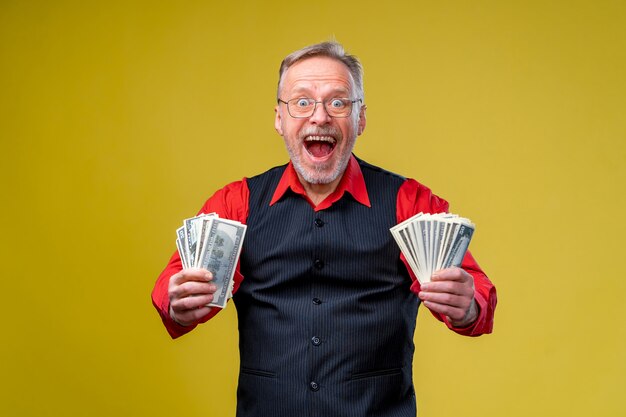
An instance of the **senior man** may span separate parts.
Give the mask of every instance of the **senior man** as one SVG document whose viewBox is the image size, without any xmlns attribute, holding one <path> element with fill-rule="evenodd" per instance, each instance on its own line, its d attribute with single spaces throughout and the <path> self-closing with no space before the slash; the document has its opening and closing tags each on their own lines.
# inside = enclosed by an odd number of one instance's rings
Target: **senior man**
<svg viewBox="0 0 626 417">
<path fill-rule="evenodd" d="M 356 139 L 366 128 L 366 107 L 363 101 L 362 67 L 357 58 L 346 53 L 337 42 L 325 42 L 303 48 L 287 56 L 280 66 L 277 103 L 275 110 L 275 129 L 284 139 L 290 158 L 290 163 L 230 184 L 215 193 L 199 211 L 247 223 L 246 237 L 235 277 L 233 298 L 238 313 L 240 340 L 240 368 L 237 396 L 237 417 L 351 416 L 416 416 L 416 405 L 412 379 L 413 337 L 418 309 L 421 302 L 439 319 L 458 334 L 473 336 L 491 332 L 497 291 L 470 254 L 466 254 L 461 268 L 450 268 L 434 273 L 431 283 L 418 284 L 388 229 L 419 212 L 446 212 L 449 204 L 413 179 L 408 179 L 366 163 L 352 154 Z M 176 252 L 158 279 L 151 297 L 171 337 L 179 337 L 214 316 L 220 309 L 208 307 L 216 289 L 210 271 L 183 267 Z"/>
</svg>

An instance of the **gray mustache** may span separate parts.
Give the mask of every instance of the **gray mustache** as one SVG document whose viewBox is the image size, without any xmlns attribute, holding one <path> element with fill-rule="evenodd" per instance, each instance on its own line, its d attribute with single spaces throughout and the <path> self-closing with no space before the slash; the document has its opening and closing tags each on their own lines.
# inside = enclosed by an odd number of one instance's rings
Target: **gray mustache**
<svg viewBox="0 0 626 417">
<path fill-rule="evenodd" d="M 341 138 L 341 132 L 337 129 L 333 127 L 309 127 L 300 132 L 300 138 L 302 139 L 308 136 L 332 136 L 336 138 Z"/>
</svg>

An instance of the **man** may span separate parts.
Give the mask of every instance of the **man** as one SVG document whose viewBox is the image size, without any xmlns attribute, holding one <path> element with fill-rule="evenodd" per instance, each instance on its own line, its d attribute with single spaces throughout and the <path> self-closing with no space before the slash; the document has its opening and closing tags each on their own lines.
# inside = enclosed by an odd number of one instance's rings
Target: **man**
<svg viewBox="0 0 626 417">
<path fill-rule="evenodd" d="M 451 329 L 461 334 L 473 336 L 491 332 L 496 299 L 496 290 L 468 252 L 461 267 L 437 271 L 430 282 L 420 286 L 392 238 L 389 228 L 419 212 L 446 212 L 449 205 L 424 186 L 361 161 L 352 154 L 356 138 L 366 127 L 366 107 L 363 103 L 362 69 L 359 61 L 334 42 L 324 42 L 292 53 L 281 64 L 274 128 L 283 137 L 290 156 L 289 164 L 226 186 L 207 201 L 200 212 L 216 212 L 221 216 L 246 223 L 248 227 L 235 282 L 233 299 L 238 311 L 240 338 L 240 367 L 237 416 L 416 416 L 416 406 L 412 380 L 413 336 L 420 301 Z M 220 309 L 205 306 L 212 301 L 215 290 L 210 272 L 198 269 L 182 269 L 176 252 L 159 278 L 151 297 L 171 337 L 179 337 L 216 314 Z"/>
</svg>

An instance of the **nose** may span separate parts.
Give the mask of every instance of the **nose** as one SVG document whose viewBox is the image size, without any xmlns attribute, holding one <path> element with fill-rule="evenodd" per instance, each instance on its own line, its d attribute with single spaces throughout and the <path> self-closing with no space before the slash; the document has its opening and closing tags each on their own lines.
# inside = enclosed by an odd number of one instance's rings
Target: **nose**
<svg viewBox="0 0 626 417">
<path fill-rule="evenodd" d="M 309 122 L 316 124 L 321 125 L 329 123 L 333 119 L 327 112 L 323 102 L 317 102 L 315 107 L 314 112 L 309 118 Z"/>
</svg>

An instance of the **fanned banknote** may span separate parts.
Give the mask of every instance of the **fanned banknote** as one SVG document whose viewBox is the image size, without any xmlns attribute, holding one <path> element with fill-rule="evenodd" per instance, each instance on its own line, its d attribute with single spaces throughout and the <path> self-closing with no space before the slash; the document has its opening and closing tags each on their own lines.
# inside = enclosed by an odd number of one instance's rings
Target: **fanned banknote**
<svg viewBox="0 0 626 417">
<path fill-rule="evenodd" d="M 213 282 L 217 287 L 213 301 L 208 305 L 222 308 L 226 307 L 228 299 L 232 297 L 233 285 L 233 279 L 246 231 L 246 225 L 239 222 L 220 218 L 215 212 L 208 214 L 202 214 L 192 218 L 185 219 L 181 228 L 177 229 L 177 238 L 176 242 L 183 268 L 197 267 L 209 270 L 213 275 Z"/>
<path fill-rule="evenodd" d="M 431 214 L 427 213 L 419 213 L 391 228 L 390 230 L 400 249 L 420 283 L 429 282 L 433 273 L 439 270 L 453 266 L 460 266 L 475 230 L 475 225 L 469 220 L 454 214 L 444 213 Z"/>
</svg>

